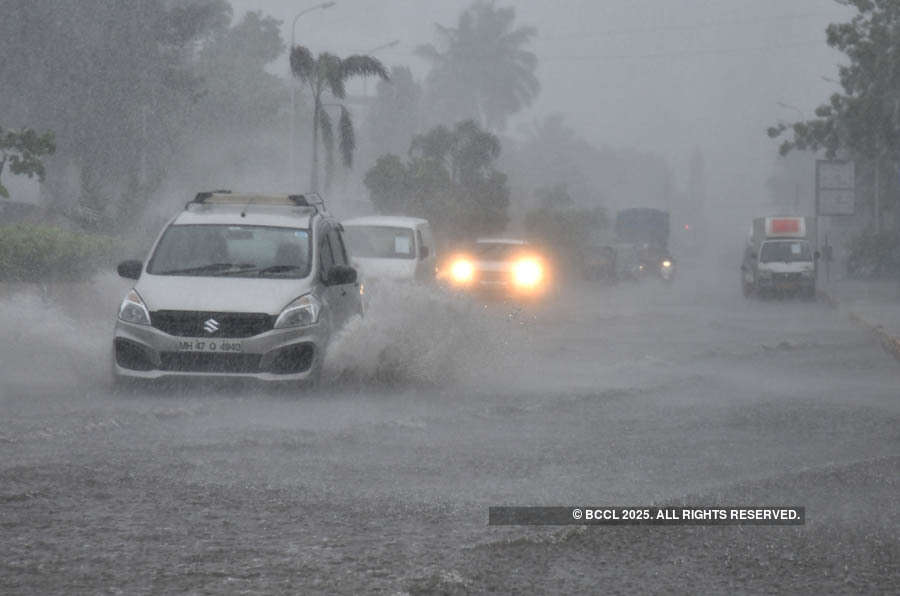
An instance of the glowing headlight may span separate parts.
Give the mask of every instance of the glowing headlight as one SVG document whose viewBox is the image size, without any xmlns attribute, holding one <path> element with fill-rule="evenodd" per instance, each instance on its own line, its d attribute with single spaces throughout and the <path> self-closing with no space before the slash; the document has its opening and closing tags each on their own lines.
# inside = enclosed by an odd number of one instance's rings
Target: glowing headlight
<svg viewBox="0 0 900 596">
<path fill-rule="evenodd" d="M 542 281 L 543 275 L 543 271 L 541 265 L 537 260 L 529 258 L 518 260 L 513 266 L 513 278 L 516 285 L 529 287 L 533 287 L 537 285 Z"/>
<path fill-rule="evenodd" d="M 317 323 L 321 309 L 321 304 L 319 300 L 311 294 L 306 294 L 293 301 L 284 308 L 278 317 L 274 326 L 275 328 L 304 327 Z"/>
<path fill-rule="evenodd" d="M 148 310 L 138 292 L 133 288 L 125 297 L 119 309 L 118 318 L 125 322 L 143 325 L 150 325 L 150 319 Z"/>
<path fill-rule="evenodd" d="M 663 260 L 661 264 L 662 264 L 662 267 L 667 268 L 671 267 L 672 266 L 672 262 L 669 260 Z"/>
<path fill-rule="evenodd" d="M 470 261 L 463 259 L 458 259 L 451 264 L 450 271 L 451 279 L 456 283 L 463 284 L 471 282 L 474 278 L 475 267 Z"/>
</svg>

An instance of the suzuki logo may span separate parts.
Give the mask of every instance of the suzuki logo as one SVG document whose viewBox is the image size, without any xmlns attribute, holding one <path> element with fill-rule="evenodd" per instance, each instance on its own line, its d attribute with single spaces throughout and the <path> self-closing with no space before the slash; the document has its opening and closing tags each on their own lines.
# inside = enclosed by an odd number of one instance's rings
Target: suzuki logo
<svg viewBox="0 0 900 596">
<path fill-rule="evenodd" d="M 203 329 L 208 333 L 212 334 L 219 330 L 220 324 L 216 320 L 211 318 L 207 320 L 203 323 Z"/>
</svg>

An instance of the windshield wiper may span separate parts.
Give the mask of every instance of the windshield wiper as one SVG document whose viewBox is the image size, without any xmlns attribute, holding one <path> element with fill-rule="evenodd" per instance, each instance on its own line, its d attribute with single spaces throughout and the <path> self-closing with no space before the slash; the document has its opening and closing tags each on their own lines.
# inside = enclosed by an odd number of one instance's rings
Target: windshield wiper
<svg viewBox="0 0 900 596">
<path fill-rule="evenodd" d="M 219 273 L 223 272 L 230 273 L 229 269 L 235 269 L 239 272 L 256 266 L 251 263 L 236 264 L 234 263 L 214 263 L 196 267 L 181 269 L 169 270 L 157 273 L 160 275 L 197 275 L 205 273 Z"/>
<path fill-rule="evenodd" d="M 283 273 L 296 270 L 304 270 L 305 268 L 300 266 L 294 265 L 275 265 L 261 269 L 257 272 L 260 277 L 266 274 Z"/>
</svg>

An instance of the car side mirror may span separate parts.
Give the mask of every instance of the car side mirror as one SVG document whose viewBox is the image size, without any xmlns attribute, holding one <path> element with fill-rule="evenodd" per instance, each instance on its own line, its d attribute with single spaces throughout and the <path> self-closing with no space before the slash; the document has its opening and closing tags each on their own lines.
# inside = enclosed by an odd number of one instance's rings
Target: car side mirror
<svg viewBox="0 0 900 596">
<path fill-rule="evenodd" d="M 815 260 L 819 260 L 821 257 L 821 255 L 819 251 L 815 251 L 814 254 L 814 258 Z"/>
<path fill-rule="evenodd" d="M 120 276 L 127 279 L 137 280 L 140 276 L 143 268 L 143 262 L 136 260 L 125 260 L 127 261 L 120 262 L 117 267 L 117 271 Z"/>
<path fill-rule="evenodd" d="M 429 257 L 430 251 L 428 246 L 421 246 L 420 249 L 420 259 L 425 259 Z"/>
<path fill-rule="evenodd" d="M 338 285 L 351 284 L 357 282 L 357 271 L 353 267 L 346 265 L 335 265 L 328 271 L 327 278 L 327 285 Z"/>
</svg>

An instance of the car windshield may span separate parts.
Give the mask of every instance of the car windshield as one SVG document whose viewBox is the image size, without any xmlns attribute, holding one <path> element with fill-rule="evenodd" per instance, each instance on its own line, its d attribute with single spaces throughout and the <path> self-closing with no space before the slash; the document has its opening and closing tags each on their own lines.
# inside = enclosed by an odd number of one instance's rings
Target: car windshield
<svg viewBox="0 0 900 596">
<path fill-rule="evenodd" d="M 205 225 L 172 225 L 166 230 L 157 247 L 148 266 L 148 273 L 158 275 L 303 278 L 308 275 L 310 268 L 310 243 L 308 230 L 304 229 L 257 226 Z"/>
<path fill-rule="evenodd" d="M 799 241 L 778 241 L 764 243 L 761 250 L 760 261 L 764 263 L 777 262 L 805 262 L 811 260 L 809 245 L 805 242 Z"/>
<path fill-rule="evenodd" d="M 488 260 L 502 260 L 510 258 L 516 254 L 522 252 L 524 245 L 518 243 L 498 242 L 477 242 L 474 247 L 474 254 L 478 257 Z"/>
<path fill-rule="evenodd" d="M 355 226 L 345 226 L 345 237 L 348 241 L 352 256 L 364 258 L 410 259 L 415 258 L 415 247 L 412 229 L 398 227 L 380 226 Z"/>
</svg>

